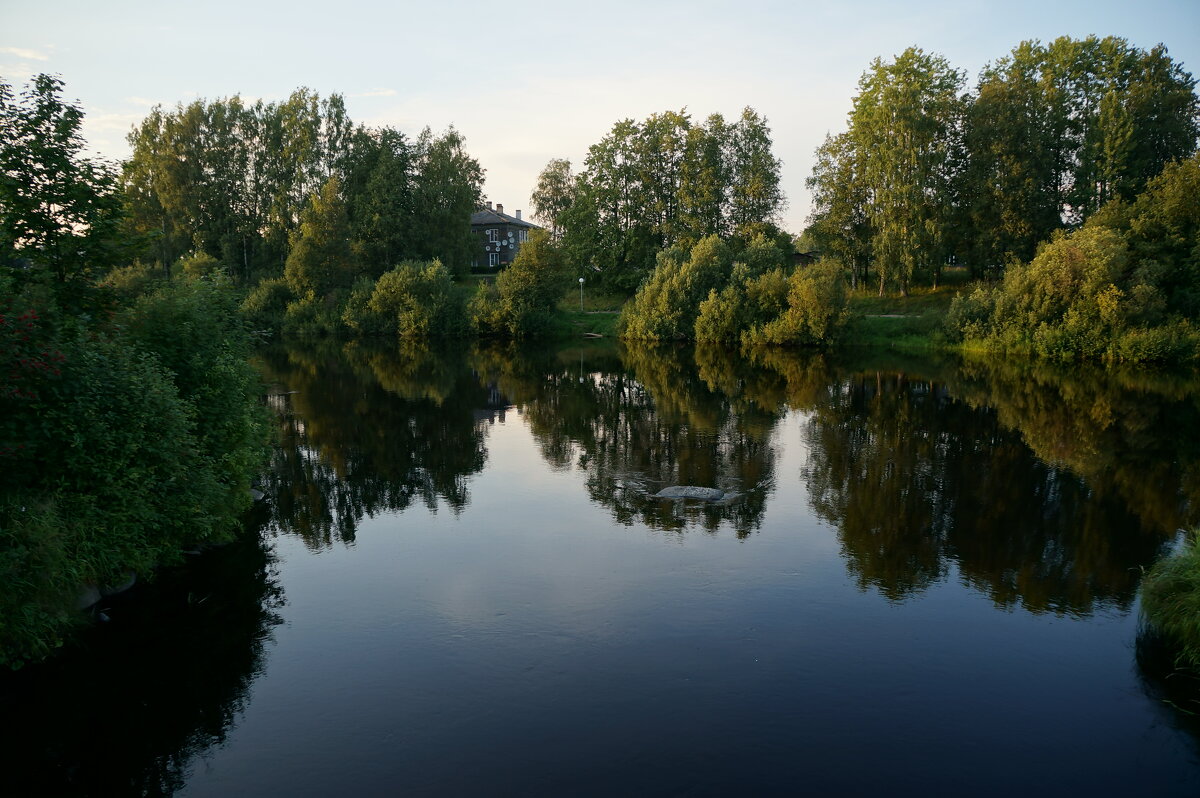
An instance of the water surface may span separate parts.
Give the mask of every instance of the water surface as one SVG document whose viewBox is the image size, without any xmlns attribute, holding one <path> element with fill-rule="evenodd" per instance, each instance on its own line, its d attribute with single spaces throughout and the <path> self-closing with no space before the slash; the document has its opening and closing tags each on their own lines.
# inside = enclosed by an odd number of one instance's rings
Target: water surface
<svg viewBox="0 0 1200 798">
<path fill-rule="evenodd" d="M 1141 570 L 1169 549 L 1179 528 L 1196 523 L 1200 485 L 1200 388 L 1192 377 L 866 356 L 849 359 L 775 352 L 746 357 L 720 349 L 462 347 L 448 350 L 323 346 L 272 349 L 261 357 L 282 439 L 244 541 L 200 556 L 105 608 L 111 619 L 54 662 L 4 680 L 0 700 L 18 739 L 4 748 L 6 771 L 27 791 L 70 794 L 295 795 L 491 794 L 1200 795 L 1200 732 L 1154 641 L 1139 633 L 1137 591 Z M 650 495 L 675 483 L 719 487 L 733 497 L 717 505 L 656 500 Z"/>
</svg>

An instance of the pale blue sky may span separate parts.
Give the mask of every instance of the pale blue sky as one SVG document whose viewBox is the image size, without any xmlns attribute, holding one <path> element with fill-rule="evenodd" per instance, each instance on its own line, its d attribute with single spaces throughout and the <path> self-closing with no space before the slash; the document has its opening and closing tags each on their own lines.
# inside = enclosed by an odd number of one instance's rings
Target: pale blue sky
<svg viewBox="0 0 1200 798">
<path fill-rule="evenodd" d="M 40 71 L 62 74 L 68 97 L 81 101 L 89 117 L 85 133 L 95 150 L 114 159 L 128 154 L 123 135 L 154 105 L 231 95 L 280 100 L 298 86 L 343 94 L 355 121 L 392 125 L 414 136 L 426 124 L 439 131 L 452 123 L 467 136 L 468 149 L 487 169 L 486 195 L 510 210 L 526 207 L 536 175 L 551 157 L 564 157 L 579 165 L 589 145 L 599 140 L 618 119 L 685 107 L 698 119 L 719 111 L 730 117 L 749 104 L 769 119 L 790 203 L 784 225 L 798 233 L 810 206 L 805 185 L 814 151 L 827 132 L 841 130 L 859 77 L 874 56 L 890 58 L 912 44 L 943 55 L 974 83 L 980 68 L 1025 39 L 1117 34 L 1146 49 L 1162 41 L 1189 72 L 1200 75 L 1200 0 L 949 2 L 664 2 L 552 3 L 450 2 L 228 2 L 0 0 L 0 74 L 12 84 Z"/>
</svg>

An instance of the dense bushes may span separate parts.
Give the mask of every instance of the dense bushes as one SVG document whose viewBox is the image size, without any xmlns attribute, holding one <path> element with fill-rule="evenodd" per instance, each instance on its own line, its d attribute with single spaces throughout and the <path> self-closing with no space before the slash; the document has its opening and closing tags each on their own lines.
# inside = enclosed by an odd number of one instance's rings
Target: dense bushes
<svg viewBox="0 0 1200 798">
<path fill-rule="evenodd" d="M 553 326 L 555 307 L 570 285 L 571 277 L 558 250 L 545 230 L 534 230 L 509 267 L 497 275 L 494 285 L 482 284 L 470 304 L 469 311 L 473 323 L 480 334 L 503 337 L 524 338 L 546 334 Z"/>
<path fill-rule="evenodd" d="M 255 377 L 246 360 L 247 344 L 228 285 L 208 279 L 167 281 L 101 325 L 63 318 L 56 306 L 37 291 L 14 291 L 17 305 L 41 304 L 23 311 L 19 335 L 0 336 L 0 581 L 0 664 L 15 665 L 47 655 L 71 623 L 76 595 L 82 585 L 118 583 L 130 569 L 144 574 L 158 564 L 177 558 L 183 546 L 229 538 L 248 500 L 249 481 L 262 462 L 266 426 Z"/>
<path fill-rule="evenodd" d="M 950 339 L 997 350 L 1027 352 L 1058 360 L 1089 359 L 1134 362 L 1181 362 L 1195 359 L 1200 352 L 1200 214 L 1195 198 L 1200 190 L 1200 162 L 1195 158 L 1170 166 L 1130 205 L 1114 201 L 1073 234 L 1059 234 L 1041 247 L 1032 262 L 1009 267 L 1000 286 L 976 289 L 971 295 L 954 300 L 945 326 Z"/>
<path fill-rule="evenodd" d="M 846 320 L 848 297 L 844 279 L 837 265 L 823 264 L 794 270 L 790 275 L 783 265 L 783 253 L 765 236 L 756 236 L 743 251 L 734 256 L 727 244 L 714 236 L 702 240 L 687 254 L 671 249 L 660 254 L 658 266 L 628 305 L 621 320 L 623 338 L 649 340 L 690 340 L 758 345 L 822 345 L 833 341 Z"/>
</svg>

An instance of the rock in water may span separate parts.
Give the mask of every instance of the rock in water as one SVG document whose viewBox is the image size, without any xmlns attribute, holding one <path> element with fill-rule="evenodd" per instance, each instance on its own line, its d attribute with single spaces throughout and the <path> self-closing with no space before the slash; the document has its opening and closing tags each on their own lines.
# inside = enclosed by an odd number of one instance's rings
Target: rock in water
<svg viewBox="0 0 1200 798">
<path fill-rule="evenodd" d="M 726 495 L 723 491 L 718 489 L 694 486 L 673 486 L 665 488 L 654 494 L 651 498 L 668 499 L 691 499 L 707 501 L 718 501 Z"/>
</svg>

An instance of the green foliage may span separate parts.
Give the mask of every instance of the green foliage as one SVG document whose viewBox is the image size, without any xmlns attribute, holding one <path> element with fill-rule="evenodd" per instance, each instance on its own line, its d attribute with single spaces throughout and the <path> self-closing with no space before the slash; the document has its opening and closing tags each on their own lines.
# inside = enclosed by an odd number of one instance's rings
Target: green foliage
<svg viewBox="0 0 1200 798">
<path fill-rule="evenodd" d="M 285 336 L 294 336 L 302 338 L 317 338 L 336 335 L 341 331 L 342 315 L 335 297 L 318 298 L 313 291 L 309 291 L 287 304 L 283 320 L 282 331 Z"/>
<path fill-rule="evenodd" d="M 205 252 L 198 252 L 181 257 L 172 268 L 173 274 L 192 279 L 214 276 L 224 270 L 221 261 Z"/>
<path fill-rule="evenodd" d="M 284 325 L 287 308 L 295 297 L 285 278 L 264 279 L 250 291 L 240 306 L 240 311 L 252 329 L 260 330 L 281 331 Z"/>
<path fill-rule="evenodd" d="M 497 275 L 494 285 L 482 284 L 470 303 L 469 312 L 473 323 L 481 334 L 515 338 L 527 338 L 546 334 L 552 327 L 557 303 L 570 286 L 572 279 L 560 251 L 546 230 L 534 230 L 511 264 Z"/>
<path fill-rule="evenodd" d="M 178 395 L 186 405 L 194 425 L 190 432 L 210 469 L 225 491 L 217 506 L 205 509 L 209 516 L 233 518 L 247 503 L 245 490 L 259 461 L 257 447 L 261 445 L 264 422 L 260 408 L 250 398 L 258 393 L 257 377 L 248 362 L 249 340 L 238 312 L 236 296 L 227 278 L 167 282 L 161 289 L 140 299 L 117 320 L 126 327 L 130 341 L 141 351 L 152 353 L 170 373 Z"/>
<path fill-rule="evenodd" d="M 695 341 L 733 343 L 749 340 L 759 332 L 763 326 L 779 316 L 786 306 L 789 286 L 787 275 L 781 267 L 758 275 L 745 263 L 735 263 L 729 282 L 723 289 L 711 291 L 708 298 L 701 302 L 695 324 Z"/>
<path fill-rule="evenodd" d="M 1011 262 L 1027 262 L 1056 229 L 1081 224 L 1114 198 L 1130 202 L 1166 164 L 1195 153 L 1200 124 L 1194 79 L 1159 46 L 1144 52 L 1118 37 L 1077 39 L 1062 37 L 1047 45 L 1028 40 L 981 72 L 974 94 L 960 95 L 963 77 L 943 59 L 911 47 L 889 64 L 877 59 L 863 75 L 846 131 L 829 137 L 819 149 L 809 186 L 815 195 L 810 227 L 820 249 L 849 265 L 856 283 L 874 265 L 882 291 L 890 285 L 905 293 L 911 281 L 938 283 L 942 266 L 952 256 L 968 264 L 974 275 L 998 275 Z"/>
<path fill-rule="evenodd" d="M 709 236 L 698 242 L 688 255 L 676 250 L 665 250 L 659 254 L 657 267 L 641 286 L 622 314 L 620 330 L 623 338 L 650 341 L 687 340 L 693 336 L 701 302 L 713 291 L 722 288 L 728 280 L 732 269 L 732 255 L 727 244 L 715 236 Z"/>
<path fill-rule="evenodd" d="M 93 280 L 107 265 L 102 256 L 117 251 L 112 195 L 100 190 L 96 171 L 78 159 L 80 114 L 57 101 L 58 81 L 38 80 L 35 120 L 10 107 L 7 87 L 0 84 L 0 101 L 20 135 L 4 139 L 4 159 L 21 160 L 50 173 L 17 189 L 19 216 L 5 234 L 25 225 L 15 239 L 6 239 L 25 263 L 14 268 L 10 250 L 0 271 L 0 580 L 0 664 L 13 665 L 48 654 L 72 623 L 77 592 L 86 584 L 114 584 L 130 569 L 144 574 L 177 557 L 182 546 L 229 538 L 248 499 L 249 482 L 263 461 L 265 424 L 257 380 L 247 362 L 248 339 L 240 321 L 233 289 L 223 276 L 168 279 L 140 264 L 113 271 L 102 286 Z M 198 271 L 209 272 L 210 256 L 200 255 Z M 17 173 L 6 168 L 4 186 Z"/>
<path fill-rule="evenodd" d="M 477 241 L 470 227 L 470 216 L 481 203 L 484 169 L 465 150 L 465 138 L 452 127 L 440 136 L 434 136 L 427 127 L 417 141 L 418 174 L 415 181 L 414 251 L 408 256 L 424 260 L 439 260 L 455 275 L 466 275 L 476 251 Z"/>
<path fill-rule="evenodd" d="M 777 318 L 743 336 L 743 343 L 764 343 L 778 345 L 797 345 L 816 346 L 827 345 L 833 342 L 845 324 L 848 316 L 848 292 L 842 269 L 835 264 L 823 262 L 805 269 L 797 269 L 788 280 L 787 306 Z"/>
<path fill-rule="evenodd" d="M 574 201 L 575 178 L 572 174 L 570 161 L 563 159 L 552 159 L 540 173 L 535 187 L 530 197 L 530 203 L 536 217 L 549 227 L 551 236 L 556 239 L 561 237 L 564 226 L 564 217 Z"/>
<path fill-rule="evenodd" d="M 1193 669 L 1200 669 L 1200 551 L 1194 533 L 1178 551 L 1157 561 L 1143 577 L 1141 588 L 1142 612 L 1152 627 L 1169 638 L 1178 648 L 1178 662 Z"/>
<path fill-rule="evenodd" d="M 366 310 L 377 318 L 370 323 L 386 334 L 408 339 L 462 336 L 468 331 L 467 315 L 460 293 L 454 286 L 451 273 L 439 260 L 428 262 L 404 262 L 380 277 L 366 306 Z"/>
<path fill-rule="evenodd" d="M 1165 315 L 1166 301 L 1157 280 L 1165 273 L 1151 264 L 1134 264 L 1126 236 L 1117 230 L 1090 224 L 1072 234 L 1057 234 L 1028 265 L 1018 264 L 1009 268 L 1001 285 L 991 289 L 977 289 L 971 296 L 956 298 L 947 317 L 947 333 L 954 341 L 978 341 L 988 348 L 1027 352 L 1058 360 L 1089 359 L 1172 362 L 1191 360 L 1200 352 L 1200 335 L 1191 320 L 1175 315 Z"/>
<path fill-rule="evenodd" d="M 290 288 L 296 296 L 304 296 L 308 291 L 321 298 L 333 295 L 349 287 L 355 277 L 357 264 L 351 250 L 349 221 L 341 194 L 340 181 L 331 177 L 322 187 L 320 192 L 313 194 L 302 213 L 299 229 L 293 236 L 284 274 Z"/>
<path fill-rule="evenodd" d="M 153 290 L 162 282 L 163 276 L 161 271 L 145 264 L 138 263 L 112 269 L 99 284 L 113 290 L 118 297 L 127 303 Z"/>
<path fill-rule="evenodd" d="M 120 198 L 113 173 L 106 164 L 82 156 L 84 142 L 80 132 L 84 114 L 80 108 L 61 99 L 63 81 L 45 74 L 36 76 L 17 98 L 9 84 L 0 79 L 0 275 L 7 273 L 22 282 L 38 282 L 52 285 L 60 304 L 72 313 L 95 311 L 95 298 L 91 295 L 92 281 L 118 262 L 123 254 L 123 242 L 116 232 L 121 221 Z"/>
<path fill-rule="evenodd" d="M 684 111 L 653 114 L 640 122 L 628 119 L 616 123 L 608 135 L 589 149 L 584 170 L 567 190 L 564 161 L 552 161 L 543 173 L 544 186 L 535 193 L 535 203 L 553 203 L 555 231 L 560 232 L 564 254 L 573 268 L 589 276 L 596 270 L 607 289 L 631 293 L 654 268 L 659 250 L 676 246 L 689 248 L 705 237 L 741 233 L 751 238 L 753 226 L 774 223 L 786 204 L 779 183 L 781 163 L 773 156 L 768 122 L 748 107 L 736 122 L 729 124 L 718 113 L 697 124 Z"/>
</svg>

